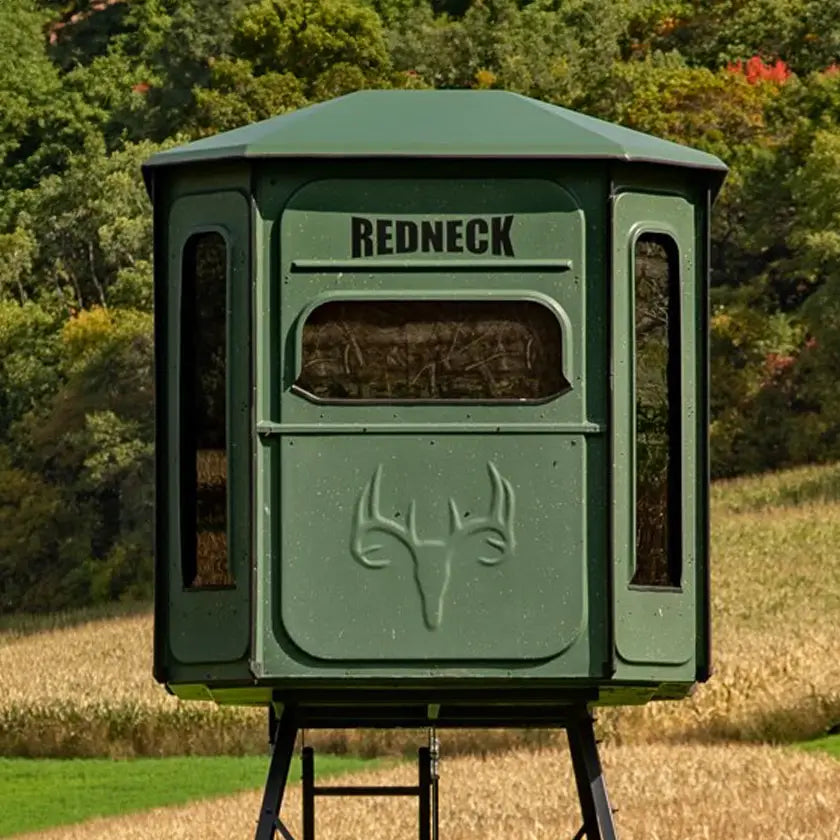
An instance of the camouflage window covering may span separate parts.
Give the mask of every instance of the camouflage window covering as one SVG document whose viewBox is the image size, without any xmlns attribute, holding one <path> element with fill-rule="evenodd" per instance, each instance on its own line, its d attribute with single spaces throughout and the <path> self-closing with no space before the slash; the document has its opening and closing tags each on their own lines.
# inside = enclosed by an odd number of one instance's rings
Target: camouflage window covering
<svg viewBox="0 0 840 840">
<path fill-rule="evenodd" d="M 560 322 L 548 308 L 534 301 L 404 300 L 369 301 L 331 301 L 312 311 L 303 328 L 301 372 L 295 388 L 320 400 L 331 401 L 539 401 L 554 397 L 569 388 L 562 371 L 562 336 Z"/>
</svg>

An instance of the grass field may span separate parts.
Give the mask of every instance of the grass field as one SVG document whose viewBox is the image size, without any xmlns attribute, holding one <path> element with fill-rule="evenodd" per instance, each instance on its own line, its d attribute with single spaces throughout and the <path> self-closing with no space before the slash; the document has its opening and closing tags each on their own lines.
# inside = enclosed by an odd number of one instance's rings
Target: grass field
<svg viewBox="0 0 840 840">
<path fill-rule="evenodd" d="M 182 804 L 253 789 L 264 784 L 269 758 L 256 756 L 238 757 L 221 756 L 131 760 L 87 759 L 55 760 L 0 759 L 0 837 L 101 817 L 147 810 L 158 807 Z M 353 758 L 324 756 L 317 763 L 318 775 L 325 776 L 359 769 L 371 762 Z M 291 776 L 292 781 L 299 777 L 299 767 L 294 765 Z"/>
<path fill-rule="evenodd" d="M 811 752 L 822 752 L 840 760 L 840 734 L 832 734 L 799 744 L 801 748 Z"/>
</svg>

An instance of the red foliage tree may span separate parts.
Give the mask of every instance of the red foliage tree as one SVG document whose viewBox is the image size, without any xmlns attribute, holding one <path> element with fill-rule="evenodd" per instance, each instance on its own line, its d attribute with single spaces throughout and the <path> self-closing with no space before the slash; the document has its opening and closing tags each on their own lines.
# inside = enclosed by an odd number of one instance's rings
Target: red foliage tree
<svg viewBox="0 0 840 840">
<path fill-rule="evenodd" d="M 754 56 L 745 62 L 740 60 L 729 64 L 727 68 L 728 72 L 735 74 L 743 75 L 749 84 L 757 84 L 761 82 L 769 82 L 780 85 L 784 83 L 792 73 L 785 62 L 780 59 L 771 64 L 765 63 L 760 56 Z"/>
</svg>

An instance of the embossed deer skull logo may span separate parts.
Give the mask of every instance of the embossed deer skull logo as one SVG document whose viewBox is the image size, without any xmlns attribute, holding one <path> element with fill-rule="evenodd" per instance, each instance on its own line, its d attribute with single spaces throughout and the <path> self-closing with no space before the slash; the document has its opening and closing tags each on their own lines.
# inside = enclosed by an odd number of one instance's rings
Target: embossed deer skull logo
<svg viewBox="0 0 840 840">
<path fill-rule="evenodd" d="M 453 560 L 474 560 L 486 566 L 495 566 L 511 556 L 515 548 L 514 523 L 514 493 L 510 482 L 501 476 L 494 464 L 488 463 L 492 489 L 489 514 L 481 517 L 462 516 L 453 498 L 449 499 L 450 534 L 444 539 L 422 539 L 417 532 L 415 501 L 409 504 L 404 524 L 384 516 L 380 511 L 380 489 L 382 470 L 381 464 L 361 493 L 356 507 L 351 546 L 352 557 L 367 568 L 380 569 L 391 565 L 392 559 L 383 552 L 389 537 L 406 549 L 413 563 L 414 578 L 420 593 L 425 624 L 430 629 L 438 628 L 442 620 L 444 597 L 450 580 Z"/>
</svg>

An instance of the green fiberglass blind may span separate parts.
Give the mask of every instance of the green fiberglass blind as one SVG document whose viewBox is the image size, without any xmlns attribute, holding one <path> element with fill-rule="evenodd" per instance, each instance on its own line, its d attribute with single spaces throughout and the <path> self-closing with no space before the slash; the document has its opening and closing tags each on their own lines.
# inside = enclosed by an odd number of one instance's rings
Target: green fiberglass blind
<svg viewBox="0 0 840 840">
<path fill-rule="evenodd" d="M 294 389 L 315 399 L 333 402 L 348 401 L 543 401 L 564 392 L 569 387 L 562 370 L 562 330 L 557 316 L 543 304 L 526 300 L 478 300 L 431 300 L 329 301 L 312 311 L 303 326 L 300 372 Z"/>
<path fill-rule="evenodd" d="M 681 578 L 680 489 L 681 408 L 679 275 L 677 246 L 671 238 L 663 235 L 644 235 L 637 242 L 635 251 L 635 358 L 636 496 L 636 571 L 632 581 L 633 585 L 679 587 Z"/>
<path fill-rule="evenodd" d="M 211 232 L 192 235 L 185 245 L 182 272 L 181 325 L 181 449 L 182 455 L 181 498 L 182 569 L 184 587 L 191 588 L 230 585 L 227 549 L 227 493 L 226 378 L 227 356 L 226 323 L 227 249 L 225 241 L 220 234 Z"/>
</svg>

